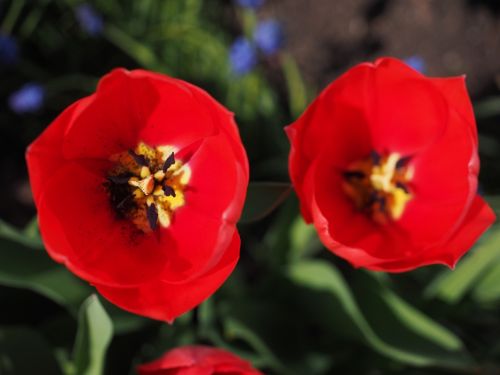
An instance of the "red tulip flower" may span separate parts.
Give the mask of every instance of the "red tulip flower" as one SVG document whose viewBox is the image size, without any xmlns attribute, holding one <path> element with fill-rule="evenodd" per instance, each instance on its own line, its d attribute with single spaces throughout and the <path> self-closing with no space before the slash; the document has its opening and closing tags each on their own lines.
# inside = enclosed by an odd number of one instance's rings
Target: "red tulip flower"
<svg viewBox="0 0 500 375">
<path fill-rule="evenodd" d="M 292 181 L 300 200 L 302 214 L 307 222 L 313 222 L 324 245 L 331 251 L 356 266 L 382 271 L 401 272 L 425 265 L 439 263 L 453 267 L 458 260 L 493 222 L 495 218 L 492 211 L 477 193 L 477 179 L 479 168 L 477 132 L 472 108 L 463 77 L 445 78 L 428 78 L 395 59 L 383 58 L 373 63 L 363 63 L 351 69 L 327 87 L 296 122 L 285 129 L 291 142 L 289 166 Z"/>
<path fill-rule="evenodd" d="M 27 159 L 33 195 L 38 210 L 40 230 L 47 250 L 53 259 L 64 264 L 74 273 L 93 284 L 104 297 L 126 310 L 152 318 L 169 321 L 197 305 L 213 293 L 231 273 L 239 257 L 240 240 L 236 227 L 244 202 L 249 175 L 247 159 L 232 114 L 201 89 L 180 80 L 141 70 L 131 71 L 116 69 L 101 80 L 96 93 L 78 101 L 65 110 L 28 148 Z"/>
<path fill-rule="evenodd" d="M 224 350 L 203 346 L 186 346 L 171 350 L 155 361 L 139 366 L 138 371 L 139 375 L 264 375 L 260 372 L 253 368 L 249 362 L 245 361 L 233 354 Z"/>
</svg>

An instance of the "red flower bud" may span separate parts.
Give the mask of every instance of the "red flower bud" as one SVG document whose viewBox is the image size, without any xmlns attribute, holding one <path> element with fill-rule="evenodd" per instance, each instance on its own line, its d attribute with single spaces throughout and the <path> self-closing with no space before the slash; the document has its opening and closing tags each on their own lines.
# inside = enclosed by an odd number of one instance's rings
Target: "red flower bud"
<svg viewBox="0 0 500 375">
<path fill-rule="evenodd" d="M 236 227 L 244 202 L 248 180 L 248 162 L 232 114 L 202 90 L 186 82 L 147 71 L 116 69 L 101 80 L 96 93 L 78 101 L 65 110 L 28 148 L 27 159 L 32 189 L 39 216 L 40 230 L 47 250 L 51 257 L 64 264 L 77 275 L 95 285 L 103 296 L 126 310 L 152 318 L 169 321 L 197 305 L 213 293 L 231 273 L 238 259 L 240 242 Z"/>
<path fill-rule="evenodd" d="M 295 123 L 285 128 L 291 143 L 289 166 L 291 177 L 300 200 L 302 214 L 307 222 L 313 222 L 322 241 L 329 250 L 356 266 L 382 271 L 399 272 L 430 264 L 440 263 L 453 267 L 458 260 L 493 222 L 495 217 L 492 211 L 476 193 L 479 168 L 477 132 L 472 108 L 463 77 L 447 78 L 428 78 L 394 58 L 383 58 L 373 63 L 363 63 L 351 69 L 326 88 Z"/>
<path fill-rule="evenodd" d="M 224 374 L 237 375 L 264 375 L 252 367 L 250 363 L 225 350 L 203 346 L 186 346 L 171 350 L 155 361 L 139 366 L 138 371 L 139 375 L 220 375 Z"/>
</svg>

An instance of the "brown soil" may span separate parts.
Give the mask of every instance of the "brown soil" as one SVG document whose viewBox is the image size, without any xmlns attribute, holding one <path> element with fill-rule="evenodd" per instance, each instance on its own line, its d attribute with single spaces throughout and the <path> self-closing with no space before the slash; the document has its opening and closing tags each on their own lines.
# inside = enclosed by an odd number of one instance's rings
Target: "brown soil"
<svg viewBox="0 0 500 375">
<path fill-rule="evenodd" d="M 432 0 L 269 0 L 262 11 L 261 17 L 276 17 L 284 24 L 287 37 L 287 48 L 295 57 L 307 81 L 320 89 L 347 68 L 359 62 L 386 55 L 405 58 L 415 55 L 421 56 L 426 62 L 426 73 L 433 76 L 467 75 L 469 89 L 475 98 L 495 88 L 495 79 L 500 73 L 500 22 L 498 1 Z"/>
</svg>

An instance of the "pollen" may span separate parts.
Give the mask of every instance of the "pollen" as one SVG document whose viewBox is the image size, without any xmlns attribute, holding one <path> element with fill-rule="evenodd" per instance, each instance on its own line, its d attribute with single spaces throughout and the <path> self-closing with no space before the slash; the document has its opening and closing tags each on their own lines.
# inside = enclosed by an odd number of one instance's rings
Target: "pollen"
<svg viewBox="0 0 500 375">
<path fill-rule="evenodd" d="M 350 165 L 344 173 L 344 177 L 343 188 L 345 192 L 353 201 L 357 209 L 366 213 L 376 222 L 380 224 L 384 224 L 391 220 L 395 221 L 401 218 L 407 204 L 412 198 L 409 184 L 413 176 L 413 169 L 411 165 L 409 157 L 403 157 L 397 153 L 393 153 L 383 156 L 373 151 L 370 156 L 366 158 L 355 162 Z"/>
<path fill-rule="evenodd" d="M 176 148 L 169 146 L 163 146 L 153 147 L 141 142 L 135 149 L 113 155 L 111 160 L 115 166 L 108 173 L 106 185 L 109 194 L 111 205 L 119 217 L 130 220 L 142 231 L 148 233 L 156 230 L 160 227 L 166 228 L 170 225 L 174 212 L 185 204 L 185 197 L 184 192 L 191 176 L 191 168 L 175 157 Z"/>
</svg>

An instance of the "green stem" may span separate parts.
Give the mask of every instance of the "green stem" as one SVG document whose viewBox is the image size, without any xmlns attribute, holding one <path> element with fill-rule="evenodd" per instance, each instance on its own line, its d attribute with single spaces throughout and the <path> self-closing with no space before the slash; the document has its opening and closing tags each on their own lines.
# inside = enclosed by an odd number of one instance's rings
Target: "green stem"
<svg viewBox="0 0 500 375">
<path fill-rule="evenodd" d="M 12 31 L 14 26 L 25 3 L 25 0 L 12 0 L 11 4 L 7 13 L 3 21 L 1 28 L 2 32 L 9 35 Z"/>
<path fill-rule="evenodd" d="M 109 25 L 105 28 L 104 33 L 105 37 L 112 43 L 136 61 L 139 65 L 152 70 L 156 70 L 160 65 L 154 53 L 148 48 L 121 30 L 112 25 Z"/>
</svg>

